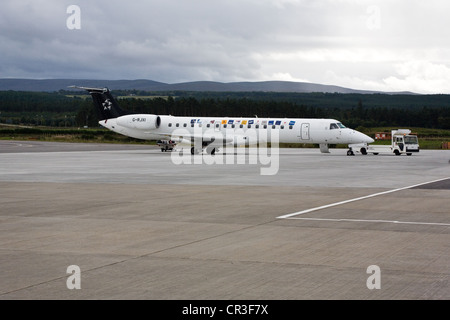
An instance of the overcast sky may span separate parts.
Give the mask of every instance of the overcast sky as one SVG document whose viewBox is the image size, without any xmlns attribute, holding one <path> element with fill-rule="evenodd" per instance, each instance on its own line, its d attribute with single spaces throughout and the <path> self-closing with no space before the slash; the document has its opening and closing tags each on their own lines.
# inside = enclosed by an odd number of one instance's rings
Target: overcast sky
<svg viewBox="0 0 450 320">
<path fill-rule="evenodd" d="M 0 78 L 29 78 L 38 79 L 61 78 L 86 79 L 147 79 L 169 83 L 206 80 L 225 82 L 278 80 L 301 81 L 342 86 L 350 88 L 389 91 L 411 91 L 421 93 L 450 93 L 450 1 L 440 0 L 414 1 L 408 0 L 313 0 L 119 0 L 1 0 L 0 7 Z M 81 12 L 73 11 L 71 5 L 76 5 Z"/>
</svg>

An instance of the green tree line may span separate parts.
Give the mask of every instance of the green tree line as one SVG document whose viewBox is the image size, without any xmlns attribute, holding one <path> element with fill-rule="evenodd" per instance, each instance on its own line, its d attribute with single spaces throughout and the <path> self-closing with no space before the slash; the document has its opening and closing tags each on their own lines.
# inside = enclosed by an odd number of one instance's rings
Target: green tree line
<svg viewBox="0 0 450 320">
<path fill-rule="evenodd" d="M 450 129 L 450 95 L 399 95 L 377 94 L 341 94 L 315 93 L 231 92 L 163 92 L 114 91 L 115 96 L 127 96 L 118 100 L 121 107 L 136 113 L 149 113 L 161 115 L 228 117 L 244 117 L 303 118 L 333 118 L 342 122 L 347 126 L 355 128 L 360 126 L 369 127 L 391 126 L 396 127 L 419 127 L 441 129 Z M 51 93 L 37 92 L 0 91 L 0 122 L 16 124 L 54 126 L 58 127 L 81 126 L 98 127 L 98 117 L 91 98 L 84 93 L 75 93 L 71 91 L 63 91 Z M 146 96 L 149 98 L 134 97 L 132 95 Z"/>
<path fill-rule="evenodd" d="M 434 106 L 420 106 L 402 105 L 397 102 L 395 106 L 366 106 L 362 99 L 346 105 L 339 106 L 340 101 L 321 106 L 309 104 L 279 100 L 258 100 L 247 98 L 204 98 L 184 97 L 175 99 L 171 97 L 167 99 L 159 98 L 149 100 L 139 99 L 121 99 L 119 104 L 126 109 L 138 113 L 150 113 L 162 115 L 191 116 L 232 117 L 246 117 L 301 118 L 333 118 L 343 122 L 347 126 L 355 128 L 359 126 L 370 127 L 393 126 L 416 127 L 450 129 L 450 105 Z"/>
</svg>

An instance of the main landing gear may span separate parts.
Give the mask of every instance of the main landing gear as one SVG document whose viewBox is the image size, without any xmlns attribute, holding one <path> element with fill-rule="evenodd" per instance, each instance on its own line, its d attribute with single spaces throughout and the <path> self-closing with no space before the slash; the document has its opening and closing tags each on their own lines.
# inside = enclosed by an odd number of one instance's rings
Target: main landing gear
<svg viewBox="0 0 450 320">
<path fill-rule="evenodd" d="M 203 150 L 206 150 L 206 153 L 211 155 L 215 155 L 216 150 L 217 152 L 216 148 L 212 147 L 208 147 L 205 149 L 201 150 L 201 151 L 195 148 L 196 147 L 191 147 L 191 154 L 193 155 L 202 153 Z"/>
</svg>

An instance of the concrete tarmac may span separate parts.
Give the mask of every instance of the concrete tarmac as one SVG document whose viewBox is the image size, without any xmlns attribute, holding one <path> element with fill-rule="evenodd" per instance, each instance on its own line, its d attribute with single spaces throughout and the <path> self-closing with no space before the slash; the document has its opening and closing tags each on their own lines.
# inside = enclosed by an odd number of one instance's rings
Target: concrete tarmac
<svg viewBox="0 0 450 320">
<path fill-rule="evenodd" d="M 238 157 L 240 152 L 221 154 L 210 164 L 211 159 L 200 155 L 184 158 L 178 153 L 162 152 L 155 146 L 136 145 L 68 144 L 26 141 L 0 141 L 0 300 L 41 299 L 140 299 L 237 300 L 369 299 L 380 300 L 415 299 L 450 300 L 450 151 L 424 150 L 411 156 L 379 155 L 346 156 L 346 149 L 332 149 L 330 154 L 321 154 L 318 149 L 279 149 L 279 154 Z M 79 276 L 67 270 L 69 266 L 79 266 Z M 79 283 L 80 289 L 67 288 Z"/>
</svg>

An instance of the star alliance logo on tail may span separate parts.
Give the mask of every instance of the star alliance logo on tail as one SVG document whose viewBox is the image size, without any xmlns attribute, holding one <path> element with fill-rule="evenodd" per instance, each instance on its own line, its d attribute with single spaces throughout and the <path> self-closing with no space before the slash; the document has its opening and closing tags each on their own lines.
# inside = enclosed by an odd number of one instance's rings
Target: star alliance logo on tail
<svg viewBox="0 0 450 320">
<path fill-rule="evenodd" d="M 110 100 L 108 99 L 107 98 L 103 104 L 102 104 L 104 108 L 104 110 L 111 110 L 112 104 Z"/>
</svg>

